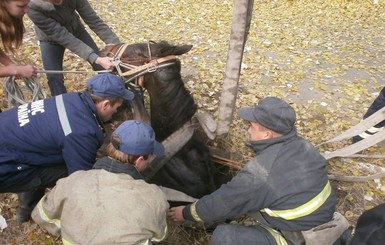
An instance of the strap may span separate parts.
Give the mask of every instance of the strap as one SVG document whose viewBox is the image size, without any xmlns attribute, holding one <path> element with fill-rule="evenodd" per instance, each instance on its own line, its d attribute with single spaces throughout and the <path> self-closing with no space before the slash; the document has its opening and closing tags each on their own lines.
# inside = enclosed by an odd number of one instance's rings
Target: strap
<svg viewBox="0 0 385 245">
<path fill-rule="evenodd" d="M 63 99 L 62 95 L 58 95 L 55 99 L 60 123 L 63 130 L 65 136 L 66 136 L 71 133 L 72 133 L 72 131 L 67 115 Z"/>
<path fill-rule="evenodd" d="M 321 144 L 317 145 L 317 147 L 324 144 L 334 142 L 340 141 L 347 138 L 350 138 L 357 135 L 361 133 L 382 121 L 385 120 L 385 107 L 382 108 L 370 116 L 363 120 L 358 124 L 345 131 L 341 134 Z"/>
<path fill-rule="evenodd" d="M 188 121 L 180 128 L 163 141 L 161 142 L 165 149 L 165 156 L 161 157 L 157 157 L 154 159 L 152 159 L 149 165 L 142 173 L 145 179 L 148 180 L 155 175 L 156 172 L 167 162 L 190 140 L 194 132 L 194 128 L 192 124 Z"/>
<path fill-rule="evenodd" d="M 170 60 L 176 60 L 176 56 L 175 55 L 172 55 L 168 56 L 152 60 L 150 62 L 145 64 L 141 66 L 137 66 L 136 68 L 132 68 L 132 65 L 129 66 L 131 67 L 124 67 L 128 64 L 126 64 L 122 62 L 121 61 L 120 66 L 127 68 L 130 68 L 130 70 L 126 72 L 119 74 L 120 76 L 124 77 L 132 75 L 138 73 L 142 71 L 154 72 L 155 71 L 154 69 L 158 68 L 160 63 L 161 64 Z"/>
<path fill-rule="evenodd" d="M 113 57 L 116 59 L 120 59 L 122 56 L 126 49 L 129 44 L 125 43 L 124 44 L 120 46 L 115 56 Z"/>
<path fill-rule="evenodd" d="M 162 186 L 159 186 L 159 187 L 165 195 L 166 196 L 168 201 L 172 201 L 187 202 L 194 202 L 198 200 L 198 199 L 192 197 L 180 191 Z"/>
<path fill-rule="evenodd" d="M 265 213 L 272 217 L 278 217 L 287 220 L 291 220 L 303 217 L 308 215 L 314 212 L 315 211 L 326 202 L 331 193 L 331 186 L 329 180 L 321 192 L 315 197 L 309 201 L 302 205 L 298 207 L 293 209 L 283 210 L 272 210 L 268 208 L 265 208 L 260 211 Z"/>
<path fill-rule="evenodd" d="M 328 160 L 335 157 L 347 157 L 352 155 L 357 152 L 361 151 L 369 147 L 377 144 L 385 139 L 385 130 L 382 130 L 382 131 L 361 140 L 355 143 L 331 152 L 326 153 L 322 153 L 322 154 L 326 160 Z M 366 155 L 360 155 L 360 157 L 364 157 Z"/>
</svg>

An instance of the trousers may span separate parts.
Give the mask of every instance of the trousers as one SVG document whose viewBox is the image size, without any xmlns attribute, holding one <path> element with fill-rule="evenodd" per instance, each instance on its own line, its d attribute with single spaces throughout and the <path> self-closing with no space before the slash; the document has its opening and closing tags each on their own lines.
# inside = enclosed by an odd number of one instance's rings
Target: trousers
<svg viewBox="0 0 385 245">
<path fill-rule="evenodd" d="M 36 167 L 28 169 L 18 172 L 14 172 L 6 174 L 2 174 L 0 177 L 0 193 L 10 192 L 18 194 L 19 200 L 19 207 L 33 211 L 32 210 L 40 199 L 43 197 L 46 188 L 53 187 L 58 179 L 68 176 L 68 172 L 66 167 L 63 163 L 63 165 L 59 165 L 40 167 Z"/>
<path fill-rule="evenodd" d="M 59 44 L 51 42 L 40 41 L 40 48 L 42 59 L 43 65 L 45 70 L 55 70 L 63 71 L 63 63 L 64 53 L 66 48 Z M 68 92 L 64 84 L 64 76 L 62 72 L 57 74 L 46 74 L 50 91 L 52 96 L 54 96 Z M 99 49 L 98 47 L 88 32 L 85 29 L 79 37 L 76 37 L 93 49 L 96 54 L 99 54 Z M 104 70 L 100 65 L 90 63 L 94 71 L 100 70 Z"/>
<path fill-rule="evenodd" d="M 365 114 L 364 113 L 363 119 L 365 119 L 373 114 L 384 107 L 385 105 L 385 86 L 380 92 L 380 93 L 372 103 Z M 380 122 L 375 126 L 379 128 L 385 126 L 385 120 Z"/>
<path fill-rule="evenodd" d="M 255 226 L 246 226 L 234 224 L 221 224 L 214 230 L 213 235 L 211 239 L 211 245 L 232 245 L 237 244 L 248 245 L 252 245 L 256 244 L 261 245 L 275 245 L 276 243 L 274 239 L 267 230 L 262 227 L 257 225 Z"/>
</svg>

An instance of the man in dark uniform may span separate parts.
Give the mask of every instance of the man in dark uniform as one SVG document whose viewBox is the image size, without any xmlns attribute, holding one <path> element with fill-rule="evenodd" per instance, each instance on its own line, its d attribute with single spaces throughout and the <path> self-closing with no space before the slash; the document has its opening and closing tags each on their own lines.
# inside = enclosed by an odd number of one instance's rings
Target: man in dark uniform
<svg viewBox="0 0 385 245">
<path fill-rule="evenodd" d="M 255 158 L 248 162 L 242 170 L 229 182 L 221 186 L 218 190 L 190 205 L 171 208 L 170 215 L 174 221 L 216 222 L 238 217 L 246 214 L 256 219 L 260 225 L 248 226 L 233 224 L 221 224 L 215 230 L 212 237 L 211 244 L 241 244 L 245 245 L 250 244 L 294 244 L 283 233 L 305 231 L 332 220 L 336 204 L 336 200 L 328 179 L 325 160 L 311 144 L 299 136 L 294 126 L 296 119 L 295 110 L 284 101 L 275 97 L 267 97 L 253 108 L 242 108 L 238 111 L 238 115 L 249 122 L 248 133 L 250 137 L 250 146 L 256 154 Z"/>
<path fill-rule="evenodd" d="M 87 170 L 93 167 L 97 151 L 104 141 L 104 131 L 102 123 L 108 121 L 117 110 L 124 100 L 132 100 L 134 96 L 132 92 L 126 90 L 122 79 L 112 74 L 107 73 L 94 76 L 88 82 L 88 91 L 72 93 L 60 95 L 46 99 L 25 104 L 1 113 L 0 120 L 0 192 L 11 192 L 18 193 L 19 201 L 19 207 L 15 218 L 21 222 L 28 221 L 33 208 L 44 194 L 45 188 L 54 186 L 57 180 L 79 170 Z"/>
</svg>

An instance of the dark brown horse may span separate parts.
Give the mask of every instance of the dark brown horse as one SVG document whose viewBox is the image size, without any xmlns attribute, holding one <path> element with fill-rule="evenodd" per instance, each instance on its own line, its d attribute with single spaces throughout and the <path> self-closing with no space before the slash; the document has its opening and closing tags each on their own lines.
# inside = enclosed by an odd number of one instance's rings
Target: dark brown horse
<svg viewBox="0 0 385 245">
<path fill-rule="evenodd" d="M 189 51 L 193 47 L 189 45 L 175 46 L 163 41 L 158 43 L 141 43 L 129 45 L 117 45 L 109 46 L 101 53 L 115 58 L 116 62 L 120 63 L 120 69 L 119 74 L 131 83 L 135 81 L 143 88 L 147 91 L 150 99 L 150 117 L 151 125 L 154 129 L 158 141 L 167 141 L 172 134 L 189 123 L 196 111 L 196 105 L 193 98 L 188 90 L 187 90 L 181 77 L 181 66 L 180 62 L 174 55 L 181 55 Z M 183 192 L 192 197 L 199 198 L 215 190 L 214 177 L 215 167 L 211 160 L 210 154 L 208 149 L 195 132 L 192 137 L 185 138 L 186 144 L 181 142 L 178 150 L 171 158 L 167 158 L 167 162 L 153 175 L 150 173 L 151 178 L 147 178 L 148 182 L 178 190 Z M 147 117 L 143 113 L 138 101 L 134 102 L 134 113 L 138 111 L 142 120 L 147 121 Z M 135 109 L 138 105 L 140 109 Z"/>
</svg>

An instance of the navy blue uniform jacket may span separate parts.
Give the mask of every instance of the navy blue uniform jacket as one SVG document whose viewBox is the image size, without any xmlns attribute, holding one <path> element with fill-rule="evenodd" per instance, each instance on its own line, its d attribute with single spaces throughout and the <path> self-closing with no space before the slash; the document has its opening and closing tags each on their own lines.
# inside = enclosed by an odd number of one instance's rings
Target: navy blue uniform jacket
<svg viewBox="0 0 385 245">
<path fill-rule="evenodd" d="M 14 108 L 0 114 L 0 183 L 1 181 L 1 175 L 37 166 L 46 166 L 51 165 L 66 164 L 69 174 L 78 170 L 87 170 L 92 168 L 95 161 L 97 151 L 103 142 L 103 129 L 97 113 L 95 104 L 87 93 L 69 93 L 43 100 L 37 101 Z"/>
</svg>

